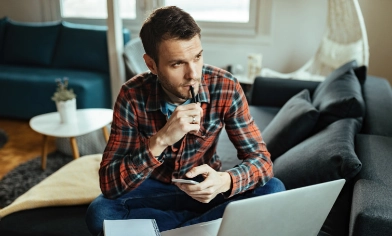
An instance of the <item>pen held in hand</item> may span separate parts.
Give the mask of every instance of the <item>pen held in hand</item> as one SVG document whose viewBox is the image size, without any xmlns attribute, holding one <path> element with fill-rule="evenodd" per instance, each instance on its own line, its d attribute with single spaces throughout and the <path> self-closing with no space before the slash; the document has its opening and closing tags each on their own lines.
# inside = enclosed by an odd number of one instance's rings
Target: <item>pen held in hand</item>
<svg viewBox="0 0 392 236">
<path fill-rule="evenodd" d="M 197 102 L 195 96 L 194 90 L 193 86 L 190 86 L 190 89 L 192 97 L 192 102 L 195 103 Z"/>
</svg>

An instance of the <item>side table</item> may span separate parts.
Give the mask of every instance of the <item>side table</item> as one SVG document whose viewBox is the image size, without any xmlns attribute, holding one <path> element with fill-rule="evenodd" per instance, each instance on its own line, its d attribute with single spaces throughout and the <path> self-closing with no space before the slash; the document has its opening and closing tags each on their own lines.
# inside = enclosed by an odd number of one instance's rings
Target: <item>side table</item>
<svg viewBox="0 0 392 236">
<path fill-rule="evenodd" d="M 73 123 L 61 123 L 59 113 L 55 112 L 39 115 L 32 118 L 29 123 L 30 127 L 35 131 L 43 135 L 43 141 L 41 161 L 42 170 L 46 170 L 47 150 L 48 136 L 63 138 L 70 138 L 71 146 L 74 159 L 79 158 L 79 152 L 76 140 L 76 137 L 92 132 L 99 129 L 102 129 L 105 140 L 108 141 L 109 135 L 106 126 L 112 122 L 113 110 L 109 109 L 91 108 L 93 109 L 77 109 L 77 121 Z"/>
</svg>

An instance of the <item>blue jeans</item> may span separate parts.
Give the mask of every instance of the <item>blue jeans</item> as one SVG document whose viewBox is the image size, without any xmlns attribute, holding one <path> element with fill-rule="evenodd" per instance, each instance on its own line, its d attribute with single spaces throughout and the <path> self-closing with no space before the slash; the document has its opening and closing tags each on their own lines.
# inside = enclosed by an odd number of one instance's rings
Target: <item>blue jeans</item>
<svg viewBox="0 0 392 236">
<path fill-rule="evenodd" d="M 86 222 L 89 229 L 93 235 L 97 235 L 102 231 L 104 219 L 155 219 L 158 225 L 160 231 L 163 231 L 217 219 L 222 217 L 225 207 L 232 201 L 283 191 L 285 190 L 284 184 L 278 178 L 272 178 L 266 185 L 250 190 L 227 199 L 219 193 L 213 200 L 208 203 L 202 203 L 195 200 L 179 189 L 176 185 L 163 183 L 156 180 L 150 179 L 145 180 L 138 188 L 123 195 L 116 199 L 107 199 L 102 194 L 95 199 L 90 205 L 87 211 L 86 218 Z"/>
</svg>

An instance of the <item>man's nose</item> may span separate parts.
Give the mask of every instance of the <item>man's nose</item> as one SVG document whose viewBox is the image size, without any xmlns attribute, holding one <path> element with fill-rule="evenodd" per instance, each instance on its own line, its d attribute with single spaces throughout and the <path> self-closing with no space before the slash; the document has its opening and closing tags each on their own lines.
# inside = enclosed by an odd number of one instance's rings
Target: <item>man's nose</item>
<svg viewBox="0 0 392 236">
<path fill-rule="evenodd" d="M 192 79 L 198 78 L 197 70 L 197 66 L 196 63 L 189 63 L 187 69 L 186 79 L 187 78 Z"/>
</svg>

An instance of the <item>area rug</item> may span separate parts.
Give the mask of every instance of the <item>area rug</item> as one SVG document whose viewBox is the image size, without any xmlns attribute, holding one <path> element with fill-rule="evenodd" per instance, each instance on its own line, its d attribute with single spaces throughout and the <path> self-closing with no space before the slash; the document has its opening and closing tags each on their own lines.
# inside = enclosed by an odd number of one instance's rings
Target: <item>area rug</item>
<svg viewBox="0 0 392 236">
<path fill-rule="evenodd" d="M 2 148 L 8 140 L 8 137 L 4 130 L 0 129 L 0 148 Z"/>
<path fill-rule="evenodd" d="M 18 197 L 27 191 L 32 187 L 37 184 L 50 175 L 69 162 L 73 160 L 73 157 L 62 153 L 57 151 L 57 152 L 52 153 L 47 156 L 47 165 L 46 170 L 42 170 L 41 165 L 41 157 L 38 157 L 32 160 L 26 162 L 20 165 L 5 175 L 0 181 L 0 208 L 4 208 L 6 206 L 10 204 Z"/>
</svg>

